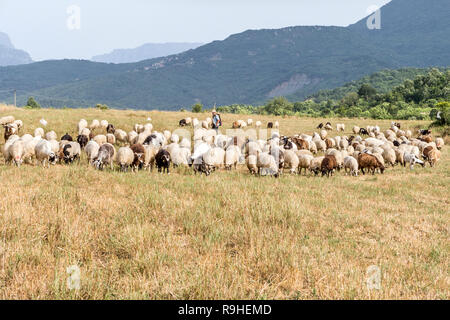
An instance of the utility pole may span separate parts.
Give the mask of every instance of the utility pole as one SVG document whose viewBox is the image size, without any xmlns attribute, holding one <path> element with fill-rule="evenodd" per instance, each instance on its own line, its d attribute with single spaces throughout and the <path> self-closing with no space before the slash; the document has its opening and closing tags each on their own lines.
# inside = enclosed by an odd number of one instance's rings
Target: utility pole
<svg viewBox="0 0 450 320">
<path fill-rule="evenodd" d="M 14 89 L 14 107 L 17 107 L 16 102 L 16 89 Z"/>
</svg>

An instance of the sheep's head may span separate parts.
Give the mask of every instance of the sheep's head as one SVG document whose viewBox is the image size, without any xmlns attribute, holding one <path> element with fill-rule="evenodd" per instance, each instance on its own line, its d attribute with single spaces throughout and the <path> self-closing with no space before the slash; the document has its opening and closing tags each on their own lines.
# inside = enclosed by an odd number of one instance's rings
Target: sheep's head
<svg viewBox="0 0 450 320">
<path fill-rule="evenodd" d="M 101 159 L 97 158 L 95 159 L 94 160 L 93 165 L 96 169 L 101 170 L 103 169 L 103 163 Z"/>
<path fill-rule="evenodd" d="M 52 151 L 49 155 L 49 162 L 53 165 L 55 165 L 58 159 L 57 155 L 53 152 Z"/>
</svg>

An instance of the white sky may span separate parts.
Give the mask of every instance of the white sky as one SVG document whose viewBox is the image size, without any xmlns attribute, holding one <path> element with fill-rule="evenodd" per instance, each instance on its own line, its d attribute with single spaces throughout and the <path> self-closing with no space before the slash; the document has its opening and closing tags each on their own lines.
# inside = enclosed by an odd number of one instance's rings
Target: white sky
<svg viewBox="0 0 450 320">
<path fill-rule="evenodd" d="M 205 43 L 215 40 L 222 40 L 230 35 L 250 29 L 275 28 L 303 25 L 326 25 L 347 26 L 368 15 L 366 9 L 372 5 L 382 6 L 390 0 L 204 0 L 19 0 L 0 0 L 0 31 L 8 34 L 16 48 L 28 51 L 34 60 L 73 58 L 88 59 L 95 55 L 106 53 L 119 48 L 133 48 L 149 42 L 201 42 Z M 67 8 L 72 5 L 77 5 L 80 9 L 80 30 L 69 30 L 67 23 L 68 17 Z"/>
</svg>

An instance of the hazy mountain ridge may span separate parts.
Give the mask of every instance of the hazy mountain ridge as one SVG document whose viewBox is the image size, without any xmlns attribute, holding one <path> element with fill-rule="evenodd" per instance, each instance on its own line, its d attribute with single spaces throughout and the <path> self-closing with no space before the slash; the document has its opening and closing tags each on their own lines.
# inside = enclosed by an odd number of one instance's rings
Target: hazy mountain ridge
<svg viewBox="0 0 450 320">
<path fill-rule="evenodd" d="M 42 105 L 52 105 L 52 102 L 62 100 L 75 102 L 72 106 L 86 106 L 92 103 L 104 103 L 117 108 L 167 109 L 174 110 L 188 107 L 198 101 L 208 105 L 222 105 L 235 103 L 260 104 L 275 95 L 286 95 L 292 100 L 301 100 L 320 90 L 333 88 L 383 69 L 397 69 L 407 67 L 449 66 L 450 62 L 448 51 L 450 47 L 450 24 L 444 18 L 450 8 L 450 2 L 446 0 L 394 0 L 381 9 L 382 30 L 367 30 L 366 18 L 348 27 L 299 26 L 280 29 L 249 30 L 180 54 L 133 63 L 113 65 L 100 64 L 97 71 L 75 81 L 69 69 L 77 64 L 69 59 L 56 67 L 57 62 L 46 67 L 53 68 L 60 82 L 53 82 L 36 84 L 33 79 L 39 78 L 39 70 L 31 70 L 34 64 L 22 70 L 12 68 L 8 70 L 9 78 L 1 77 L 4 72 L 0 72 L 0 90 L 6 81 L 16 80 L 23 97 L 34 95 L 43 97 Z"/>
<path fill-rule="evenodd" d="M 107 54 L 99 55 L 92 57 L 91 61 L 109 63 L 131 63 L 161 57 L 177 54 L 186 51 L 200 47 L 203 43 L 148 43 L 139 47 L 130 49 L 117 49 Z"/>
<path fill-rule="evenodd" d="M 27 64 L 32 62 L 30 55 L 26 52 L 22 50 L 15 49 L 8 35 L 4 33 L 0 32 L 0 66 L 7 66 L 14 65 Z"/>
</svg>

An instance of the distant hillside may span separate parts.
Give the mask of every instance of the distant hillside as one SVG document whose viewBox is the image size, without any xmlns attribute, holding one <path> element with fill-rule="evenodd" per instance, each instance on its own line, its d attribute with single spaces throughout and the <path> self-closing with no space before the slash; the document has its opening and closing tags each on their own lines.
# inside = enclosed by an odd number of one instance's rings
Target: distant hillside
<svg viewBox="0 0 450 320">
<path fill-rule="evenodd" d="M 141 46 L 137 48 L 131 49 L 117 49 L 110 53 L 101 55 L 94 56 L 91 60 L 95 62 L 114 63 L 132 63 L 155 58 L 160 57 L 177 54 L 186 51 L 196 48 L 204 44 L 200 43 L 149 43 Z"/>
<path fill-rule="evenodd" d="M 0 92 L 5 83 L 15 82 L 22 102 L 28 95 L 35 95 L 43 106 L 61 106 L 61 100 L 70 101 L 68 106 L 79 107 L 88 106 L 94 103 L 104 103 L 117 108 L 127 108 L 177 110 L 182 107 L 186 108 L 199 101 L 206 105 L 261 104 L 275 96 L 286 96 L 292 101 L 302 100 L 320 90 L 334 88 L 384 69 L 397 69 L 406 67 L 425 68 L 437 66 L 444 67 L 450 65 L 450 25 L 447 20 L 450 15 L 450 0 L 393 0 L 381 9 L 382 30 L 367 30 L 365 18 L 350 27 L 294 27 L 272 30 L 251 30 L 175 55 L 128 64 L 99 64 L 94 67 L 99 70 L 74 79 L 77 64 L 70 61 L 58 62 L 49 62 L 45 65 L 32 64 L 23 68 L 10 67 L 7 71 L 0 69 Z M 44 76 L 51 69 L 50 79 Z M 0 93 L 0 100 L 5 98 Z M 52 81 L 60 78 L 60 82 Z"/>
<path fill-rule="evenodd" d="M 25 64 L 32 62 L 31 58 L 28 53 L 24 51 L 16 49 L 14 47 L 10 40 L 9 36 L 7 34 L 0 32 L 0 66 L 5 66 Z"/>
<path fill-rule="evenodd" d="M 431 71 L 431 68 L 424 68 L 420 69 L 416 68 L 403 68 L 396 70 L 383 70 L 364 77 L 360 79 L 347 83 L 342 86 L 333 89 L 321 90 L 314 94 L 307 97 L 307 99 L 312 99 L 316 102 L 320 102 L 330 100 L 339 100 L 345 97 L 348 93 L 355 92 L 364 84 L 367 84 L 375 88 L 378 93 L 387 93 L 397 86 L 401 84 L 406 80 L 415 78 L 419 75 L 425 75 Z"/>
</svg>

